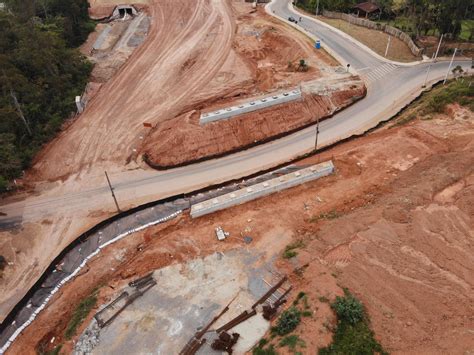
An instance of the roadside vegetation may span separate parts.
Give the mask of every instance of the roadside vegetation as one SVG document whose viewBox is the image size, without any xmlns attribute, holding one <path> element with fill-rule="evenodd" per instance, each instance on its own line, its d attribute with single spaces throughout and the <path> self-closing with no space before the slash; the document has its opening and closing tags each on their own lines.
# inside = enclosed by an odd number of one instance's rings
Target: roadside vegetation
<svg viewBox="0 0 474 355">
<path fill-rule="evenodd" d="M 370 328 L 370 323 L 364 307 L 361 302 L 357 299 L 345 288 L 343 297 L 338 296 L 335 301 L 330 306 L 336 313 L 338 320 L 337 326 L 333 338 L 333 342 L 329 346 L 318 350 L 320 355 L 345 354 L 387 354 L 374 337 L 374 333 Z"/>
<path fill-rule="evenodd" d="M 371 17 L 372 20 L 382 21 L 409 33 L 416 37 L 423 35 L 431 35 L 448 34 L 453 39 L 474 40 L 474 10 L 471 0 L 446 0 L 442 1 L 436 0 L 379 0 L 375 2 L 381 7 L 381 13 L 378 12 Z M 318 2 L 320 11 L 324 9 L 331 11 L 350 13 L 354 12 L 353 6 L 362 1 L 355 0 L 298 0 L 296 5 L 312 13 L 315 13 Z"/>
<path fill-rule="evenodd" d="M 421 95 L 419 99 L 417 100 L 405 110 L 400 113 L 394 120 L 396 126 L 402 125 L 419 117 L 421 119 L 431 119 L 434 114 L 443 113 L 449 104 L 458 103 L 458 104 L 467 108 L 474 112 L 474 85 L 472 77 L 466 77 L 455 80 L 448 81 L 446 85 L 439 85 Z"/>
<path fill-rule="evenodd" d="M 21 176 L 23 170 L 28 168 L 37 151 L 56 134 L 65 120 L 75 111 L 75 95 L 81 95 L 87 83 L 92 66 L 75 48 L 85 40 L 90 32 L 94 30 L 95 24 L 88 19 L 88 0 L 5 0 L 5 10 L 0 10 L 0 188 L 0 192 L 6 191 L 11 185 L 12 180 Z"/>
</svg>

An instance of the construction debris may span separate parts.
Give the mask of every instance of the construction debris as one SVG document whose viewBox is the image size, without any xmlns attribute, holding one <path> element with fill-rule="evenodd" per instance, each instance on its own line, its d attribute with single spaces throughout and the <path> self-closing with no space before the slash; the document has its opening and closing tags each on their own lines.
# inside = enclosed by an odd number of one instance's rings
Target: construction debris
<svg viewBox="0 0 474 355">
<path fill-rule="evenodd" d="M 180 352 L 179 355 L 192 355 L 196 353 L 202 345 L 206 342 L 205 338 L 201 339 L 211 326 L 225 313 L 229 310 L 229 306 L 235 298 L 234 299 L 215 317 L 204 328 L 197 332 L 194 336 L 185 346 Z"/>
<path fill-rule="evenodd" d="M 232 335 L 231 335 L 226 332 L 221 332 L 216 340 L 211 345 L 212 349 L 216 350 L 225 351 L 229 354 L 232 354 L 232 348 L 237 342 L 240 336 L 238 333 L 232 333 Z"/>
<path fill-rule="evenodd" d="M 125 291 L 121 293 L 118 297 L 100 311 L 96 313 L 94 317 L 101 329 L 111 323 L 126 307 L 133 303 L 136 299 L 140 297 L 147 291 L 157 283 L 153 278 L 151 273 L 143 277 L 133 281 L 129 283 L 129 286 L 136 287 L 130 291 Z"/>
<path fill-rule="evenodd" d="M 259 313 L 263 312 L 264 318 L 268 320 L 274 317 L 280 305 L 286 302 L 285 298 L 291 290 L 291 286 L 284 291 L 278 291 L 287 280 L 285 275 L 277 284 L 273 286 L 259 299 L 255 303 L 250 310 L 246 310 L 214 331 L 210 331 L 218 335 L 211 344 L 212 350 L 225 351 L 229 354 L 232 354 L 232 349 L 237 342 L 240 336 L 238 333 L 229 334 L 228 331 L 233 328 Z M 206 341 L 203 337 L 209 330 L 212 325 L 228 310 L 232 300 L 222 312 L 217 316 L 205 327 L 194 335 L 188 342 L 179 354 L 182 355 L 192 355 L 196 353 Z M 277 297 L 275 302 L 271 303 L 271 296 Z M 279 297 L 277 295 L 281 293 Z"/>
<path fill-rule="evenodd" d="M 292 288 L 292 286 L 291 286 L 272 304 L 267 304 L 263 305 L 263 318 L 269 321 L 272 320 L 275 316 L 277 312 L 279 307 L 287 301 L 285 298 Z"/>
<path fill-rule="evenodd" d="M 224 231 L 222 227 L 218 226 L 215 230 L 216 235 L 218 240 L 221 241 L 225 240 L 230 234 L 230 233 Z"/>
<path fill-rule="evenodd" d="M 91 354 L 93 349 L 99 344 L 100 328 L 97 322 L 93 321 L 89 327 L 85 331 L 81 336 L 77 342 L 74 347 L 73 355 Z"/>
</svg>

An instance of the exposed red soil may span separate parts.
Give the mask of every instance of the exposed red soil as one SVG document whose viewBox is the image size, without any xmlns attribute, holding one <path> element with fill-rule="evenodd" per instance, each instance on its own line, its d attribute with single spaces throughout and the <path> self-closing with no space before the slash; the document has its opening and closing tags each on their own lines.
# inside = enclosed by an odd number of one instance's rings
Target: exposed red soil
<svg viewBox="0 0 474 355">
<path fill-rule="evenodd" d="M 293 298 L 300 290 L 308 293 L 310 307 L 314 312 L 313 317 L 306 318 L 296 332 L 306 343 L 308 352 L 326 345 L 331 341 L 335 318 L 323 296 L 331 300 L 342 292 L 340 287 L 347 287 L 363 301 L 367 308 L 377 338 L 390 353 L 466 353 L 474 348 L 474 339 L 471 332 L 474 327 L 474 280 L 471 272 L 474 268 L 474 219 L 474 116 L 470 111 L 458 116 L 459 109 L 453 108 L 448 116 L 441 116 L 428 121 L 416 121 L 401 127 L 386 129 L 340 145 L 314 157 L 303 160 L 302 165 L 332 158 L 337 169 L 335 175 L 207 216 L 193 220 L 187 216 L 125 239 L 107 249 L 90 263 L 90 269 L 66 286 L 49 306 L 12 346 L 10 353 L 32 353 L 39 343 L 48 343 L 56 335 L 55 345 L 59 343 L 72 310 L 100 281 L 108 284 L 100 290 L 100 301 L 106 301 L 112 287 L 120 287 L 132 277 L 140 276 L 152 269 L 231 248 L 242 247 L 242 241 L 235 237 L 244 231 L 255 239 L 248 247 L 281 250 L 282 246 L 272 240 L 272 228 L 283 229 L 306 244 L 295 259 L 278 261 L 279 271 L 288 273 L 295 288 Z M 216 242 L 213 229 L 221 224 L 232 236 L 224 242 Z M 65 351 L 72 349 L 72 342 L 66 342 Z M 332 211 L 331 218 L 323 217 Z M 294 273 L 303 266 L 302 273 Z"/>
<path fill-rule="evenodd" d="M 305 94 L 302 100 L 280 105 L 254 112 L 237 116 L 228 120 L 224 120 L 203 125 L 199 124 L 200 111 L 193 111 L 163 124 L 154 134 L 154 137 L 161 137 L 161 139 L 149 143 L 146 149 L 147 159 L 150 165 L 159 168 L 167 168 L 226 153 L 250 146 L 298 129 L 330 116 L 336 111 L 351 104 L 364 96 L 366 92 L 365 86 L 360 81 L 360 85 L 334 92 L 328 95 Z"/>
<path fill-rule="evenodd" d="M 0 279 L 0 319 L 4 318 L 44 271 L 51 261 L 72 241 L 89 228 L 115 213 L 113 199 L 91 198 L 89 207 L 80 208 L 74 207 L 48 211 L 48 215 L 40 216 L 30 202 L 36 198 L 62 196 L 66 199 L 80 190 L 105 187 L 104 169 L 111 175 L 114 185 L 132 178 L 149 176 L 151 170 L 142 160 L 141 148 L 150 130 L 142 125 L 146 122 L 156 125 L 167 122 L 194 108 L 201 103 L 226 97 L 253 95 L 266 87 L 283 87 L 287 77 L 300 81 L 306 76 L 317 77 L 322 66 L 332 66 L 336 62 L 323 52 L 306 58 L 311 69 L 306 73 L 287 72 L 285 63 L 278 64 L 285 68 L 269 79 L 265 65 L 265 52 L 252 54 L 260 57 L 261 87 L 256 86 L 254 69 L 236 51 L 234 38 L 256 29 L 267 29 L 276 36 L 288 30 L 295 44 L 295 59 L 307 52 L 314 52 L 307 38 L 293 29 L 281 25 L 275 20 L 261 20 L 259 16 L 266 16 L 261 10 L 252 14 L 251 4 L 239 1 L 179 0 L 149 0 L 146 5 L 151 24 L 145 42 L 135 50 L 128 60 L 109 81 L 91 86 L 89 102 L 84 112 L 65 126 L 64 130 L 38 154 L 32 168 L 25 173 L 25 185 L 32 188 L 22 196 L 15 196 L 8 200 L 27 200 L 31 208 L 19 205 L 13 209 L 24 217 L 19 229 L 0 231 L 0 251 L 10 263 Z M 243 33 L 237 31 L 236 18 L 245 13 L 254 21 L 251 28 L 241 28 Z M 96 6 L 118 4 L 116 0 L 96 0 L 90 4 Z M 257 40 L 250 34 L 249 42 L 241 43 L 243 50 L 250 50 L 250 45 Z M 91 43 L 83 49 L 87 54 Z M 241 23 L 248 21 L 242 16 Z"/>
<path fill-rule="evenodd" d="M 237 18 L 237 33 L 233 41 L 232 52 L 248 70 L 249 78 L 231 91 L 224 89 L 219 96 L 198 103 L 189 110 L 157 126 L 147 139 L 143 151 L 150 165 L 159 168 L 168 168 L 220 155 L 263 142 L 303 127 L 315 121 L 329 116 L 338 110 L 365 96 L 365 86 L 357 77 L 345 78 L 348 82 L 347 86 L 329 95 L 323 95 L 307 93 L 302 101 L 285 104 L 211 123 L 200 125 L 199 118 L 202 111 L 206 112 L 236 104 L 244 98 L 284 88 L 293 88 L 302 83 L 322 76 L 321 68 L 336 64 L 324 53 L 314 49 L 310 40 L 302 34 L 280 23 L 264 13 L 263 8 L 249 15 L 247 6 L 235 3 L 234 8 Z M 305 72 L 295 70 L 301 58 L 309 64 L 309 70 Z M 209 84 L 209 91 L 217 84 L 221 88 L 221 83 L 217 81 Z M 187 70 L 187 64 L 181 70 Z"/>
</svg>

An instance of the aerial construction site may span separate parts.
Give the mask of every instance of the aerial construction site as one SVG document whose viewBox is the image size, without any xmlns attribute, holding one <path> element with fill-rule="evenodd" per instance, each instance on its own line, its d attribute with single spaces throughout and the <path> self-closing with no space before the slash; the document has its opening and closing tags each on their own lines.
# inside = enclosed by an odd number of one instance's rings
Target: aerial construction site
<svg viewBox="0 0 474 355">
<path fill-rule="evenodd" d="M 388 60 L 302 10 L 296 10 L 289 1 L 199 0 L 89 0 L 89 15 L 97 25 L 79 50 L 94 65 L 85 91 L 76 97 L 77 113 L 64 124 L 59 134 L 43 147 L 18 183 L 22 187 L 2 199 L 0 206 L 0 256 L 7 261 L 0 274 L 0 353 L 13 354 L 232 354 L 292 354 L 347 353 L 349 348 L 338 348 L 345 322 L 337 302 L 360 306 L 361 317 L 351 324 L 373 347 L 366 353 L 469 353 L 474 351 L 474 118 L 468 89 L 468 104 L 451 103 L 436 112 L 426 111 L 440 88 L 421 94 L 442 79 L 450 61 L 401 63 Z M 466 69 L 461 84 L 472 81 Z M 467 69 L 470 63 L 459 60 L 459 66 Z"/>
</svg>

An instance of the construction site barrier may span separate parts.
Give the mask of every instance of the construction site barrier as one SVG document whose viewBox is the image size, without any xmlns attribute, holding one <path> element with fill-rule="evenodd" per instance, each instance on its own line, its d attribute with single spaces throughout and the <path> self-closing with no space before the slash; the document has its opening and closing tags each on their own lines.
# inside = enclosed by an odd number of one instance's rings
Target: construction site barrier
<svg viewBox="0 0 474 355">
<path fill-rule="evenodd" d="M 20 326 L 8 339 L 7 341 L 0 350 L 0 354 L 3 354 L 11 345 L 16 338 L 20 335 L 22 331 L 32 323 L 36 317 L 46 306 L 55 293 L 57 293 L 62 286 L 76 276 L 84 267 L 90 259 L 97 255 L 102 249 L 120 240 L 129 235 L 143 230 L 150 227 L 164 222 L 176 217 L 183 212 L 179 210 L 166 217 L 148 223 L 120 234 L 116 237 L 99 246 L 96 250 L 87 256 L 83 261 L 71 274 L 66 277 L 51 291 L 49 295 L 37 309 L 32 314 L 27 321 Z"/>
</svg>

